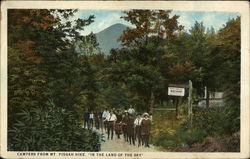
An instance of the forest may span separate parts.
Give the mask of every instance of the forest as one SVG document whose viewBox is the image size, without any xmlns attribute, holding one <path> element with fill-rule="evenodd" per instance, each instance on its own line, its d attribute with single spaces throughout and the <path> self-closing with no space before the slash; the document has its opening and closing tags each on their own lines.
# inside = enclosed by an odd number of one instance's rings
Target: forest
<svg viewBox="0 0 250 159">
<path fill-rule="evenodd" d="M 139 10 L 135 9 L 124 11 L 125 16 L 120 17 L 136 26 L 132 28 L 127 28 L 118 40 L 122 43 L 123 48 L 112 49 L 109 55 L 104 55 L 98 45 L 95 34 L 81 35 L 81 31 L 95 21 L 95 15 L 90 15 L 85 19 L 71 20 L 78 10 L 68 9 L 64 10 L 30 9 L 8 9 L 8 150 L 13 151 L 100 151 L 100 143 L 98 134 L 89 130 L 85 130 L 80 127 L 82 120 L 82 113 L 86 108 L 100 110 L 107 108 L 127 109 L 131 103 L 140 112 L 149 112 L 153 114 L 153 128 L 151 134 L 150 142 L 165 151 L 240 151 L 240 70 L 241 56 L 240 17 L 229 19 L 227 23 L 217 31 L 212 27 L 207 28 L 200 22 L 195 22 L 189 31 L 185 30 L 184 26 L 178 24 L 178 15 L 170 16 L 171 10 Z M 171 125 L 170 117 L 174 116 L 177 112 L 154 111 L 154 108 L 172 108 L 176 99 L 167 94 L 169 84 L 187 84 L 190 79 L 193 83 L 193 89 L 192 98 L 194 102 L 204 97 L 204 87 L 208 98 L 210 92 L 224 92 L 225 107 L 211 107 L 207 99 L 205 108 L 194 107 L 192 127 L 189 123 L 187 108 L 188 96 L 179 99 L 178 114 Z M 215 145 L 206 149 L 201 149 L 203 143 Z M 77 46 L 81 52 L 76 51 Z"/>
</svg>

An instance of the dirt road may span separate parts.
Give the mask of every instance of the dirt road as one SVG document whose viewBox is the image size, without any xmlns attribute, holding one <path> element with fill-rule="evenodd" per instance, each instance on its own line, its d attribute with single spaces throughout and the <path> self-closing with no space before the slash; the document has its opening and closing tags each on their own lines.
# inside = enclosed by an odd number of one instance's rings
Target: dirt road
<svg viewBox="0 0 250 159">
<path fill-rule="evenodd" d="M 104 133 L 104 138 L 102 138 L 106 141 L 102 141 L 101 144 L 101 151 L 112 152 L 160 152 L 152 145 L 148 145 L 151 147 L 146 147 L 142 146 L 138 147 L 138 143 L 136 141 L 134 146 L 132 143 L 131 145 L 127 142 L 124 141 L 123 134 L 119 140 L 116 135 L 114 135 L 113 140 L 108 140 L 107 137 L 107 133 Z M 93 127 L 93 131 L 95 131 L 101 134 L 101 131 L 97 130 L 94 128 Z M 83 124 L 82 127 L 83 129 Z"/>
<path fill-rule="evenodd" d="M 114 136 L 113 140 L 109 140 L 107 139 L 107 135 L 105 132 L 105 142 L 102 142 L 101 145 L 101 151 L 116 152 L 157 152 L 157 151 L 153 145 L 150 145 L 149 149 L 148 147 L 141 146 L 139 148 L 136 141 L 136 145 L 131 145 L 127 142 L 124 141 L 123 137 L 122 135 L 120 139 L 117 138 L 117 136 Z"/>
</svg>

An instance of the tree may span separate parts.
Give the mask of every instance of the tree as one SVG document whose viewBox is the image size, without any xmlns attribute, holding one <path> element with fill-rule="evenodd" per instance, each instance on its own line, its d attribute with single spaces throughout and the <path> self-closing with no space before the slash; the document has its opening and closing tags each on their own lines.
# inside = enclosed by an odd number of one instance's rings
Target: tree
<svg viewBox="0 0 250 159">
<path fill-rule="evenodd" d="M 155 95 L 156 97 L 157 92 L 162 92 L 163 87 L 162 83 L 166 81 L 161 74 L 163 67 L 158 64 L 168 63 L 164 62 L 162 57 L 168 54 L 166 48 L 170 41 L 175 38 L 175 31 L 182 29 L 182 26 L 179 26 L 177 20 L 179 16 L 175 15 L 171 17 L 170 16 L 171 11 L 167 10 L 132 10 L 128 11 L 125 11 L 126 16 L 121 17 L 136 26 L 134 28 L 127 28 L 123 33 L 120 38 L 123 45 L 132 48 L 134 48 L 132 57 L 134 57 L 135 62 L 139 62 L 140 66 L 136 68 L 143 68 L 143 71 L 148 73 L 147 77 L 141 78 L 138 77 L 132 80 L 137 81 L 145 81 L 149 80 L 151 84 L 147 83 L 147 88 L 146 92 L 148 93 L 144 95 L 148 100 L 151 113 L 153 107 L 156 100 Z M 140 85 L 141 89 L 145 89 L 144 86 Z M 168 69 L 168 66 L 164 67 Z M 153 76 L 148 76 L 150 74 Z M 158 94 L 160 97 L 160 93 Z M 167 70 L 164 71 L 167 72 Z"/>
<path fill-rule="evenodd" d="M 36 9 L 10 9 L 8 12 L 8 82 L 8 128 L 11 129 L 22 118 L 18 114 L 24 109 L 29 109 L 46 106 L 47 99 L 52 99 L 56 107 L 72 112 L 73 118 L 74 120 L 78 121 L 80 115 L 78 112 L 76 105 L 80 103 L 79 97 L 81 96 L 81 92 L 83 91 L 87 92 L 90 86 L 88 85 L 89 81 L 93 78 L 92 74 L 92 70 L 85 58 L 79 55 L 75 50 L 75 43 L 78 39 L 82 39 L 79 31 L 92 22 L 94 17 L 92 16 L 86 19 L 78 19 L 73 22 L 69 19 L 77 10 L 58 10 Z M 13 134 L 9 134 L 10 138 L 14 137 Z M 88 98 L 92 98 L 91 94 Z"/>
</svg>

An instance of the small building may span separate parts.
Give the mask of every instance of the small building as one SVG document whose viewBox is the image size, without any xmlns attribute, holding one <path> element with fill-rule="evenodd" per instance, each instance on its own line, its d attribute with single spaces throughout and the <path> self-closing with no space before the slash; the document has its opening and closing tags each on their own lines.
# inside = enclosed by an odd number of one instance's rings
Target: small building
<svg viewBox="0 0 250 159">
<path fill-rule="evenodd" d="M 224 93 L 222 92 L 210 92 L 209 95 L 209 107 L 220 107 L 225 106 L 224 99 L 223 97 Z M 200 99 L 197 106 L 200 107 L 206 107 L 206 96 L 205 94 L 204 98 Z"/>
</svg>

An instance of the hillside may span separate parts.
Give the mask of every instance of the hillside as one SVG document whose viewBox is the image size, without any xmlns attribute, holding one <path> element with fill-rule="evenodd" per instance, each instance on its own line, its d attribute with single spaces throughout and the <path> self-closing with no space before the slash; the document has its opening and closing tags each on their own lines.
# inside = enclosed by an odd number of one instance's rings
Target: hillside
<svg viewBox="0 0 250 159">
<path fill-rule="evenodd" d="M 118 39 L 122 33 L 127 27 L 127 26 L 123 24 L 117 23 L 97 33 L 96 34 L 97 40 L 99 44 L 100 49 L 101 48 L 105 55 L 109 54 L 110 50 L 113 48 L 120 48 L 121 46 L 121 42 L 118 41 Z"/>
</svg>

